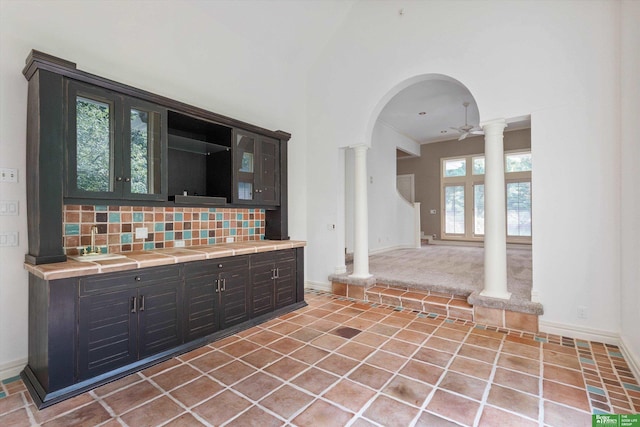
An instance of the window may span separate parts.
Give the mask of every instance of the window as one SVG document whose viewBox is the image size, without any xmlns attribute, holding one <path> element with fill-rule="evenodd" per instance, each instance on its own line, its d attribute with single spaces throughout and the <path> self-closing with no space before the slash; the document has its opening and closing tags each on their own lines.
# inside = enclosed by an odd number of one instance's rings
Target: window
<svg viewBox="0 0 640 427">
<path fill-rule="evenodd" d="M 474 187 L 474 227 L 473 234 L 476 236 L 484 236 L 484 184 L 475 184 Z"/>
<path fill-rule="evenodd" d="M 442 185 L 442 226 L 444 239 L 473 240 L 482 240 L 484 236 L 484 184 L 485 162 L 483 154 L 441 159 L 442 167 L 441 181 Z M 505 209 L 507 221 L 507 240 L 513 242 L 530 242 L 532 234 L 531 221 L 531 180 L 532 160 L 530 151 L 507 152 L 504 157 L 505 177 Z"/>
<path fill-rule="evenodd" d="M 464 186 L 445 186 L 445 232 L 449 234 L 465 234 L 465 205 L 464 201 L 465 197 L 465 190 Z"/>
<path fill-rule="evenodd" d="M 531 184 L 529 180 L 522 182 L 510 182 L 506 184 L 507 225 L 507 236 L 522 236 L 531 237 Z"/>
<path fill-rule="evenodd" d="M 466 175 L 466 159 L 453 159 L 449 160 L 444 160 L 444 177 L 457 177 Z"/>
</svg>

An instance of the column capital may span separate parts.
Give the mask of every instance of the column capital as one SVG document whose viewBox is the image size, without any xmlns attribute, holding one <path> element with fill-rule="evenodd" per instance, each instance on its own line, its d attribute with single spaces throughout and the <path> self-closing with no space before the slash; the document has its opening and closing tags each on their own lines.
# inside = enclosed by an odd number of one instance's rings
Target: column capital
<svg viewBox="0 0 640 427">
<path fill-rule="evenodd" d="M 480 123 L 480 127 L 484 130 L 485 134 L 490 133 L 503 133 L 503 131 L 507 126 L 506 119 L 502 118 L 490 120 Z"/>
<path fill-rule="evenodd" d="M 364 144 L 356 144 L 358 145 L 353 145 L 348 148 L 350 148 L 354 150 L 354 152 L 365 152 L 370 148 L 368 145 Z"/>
</svg>

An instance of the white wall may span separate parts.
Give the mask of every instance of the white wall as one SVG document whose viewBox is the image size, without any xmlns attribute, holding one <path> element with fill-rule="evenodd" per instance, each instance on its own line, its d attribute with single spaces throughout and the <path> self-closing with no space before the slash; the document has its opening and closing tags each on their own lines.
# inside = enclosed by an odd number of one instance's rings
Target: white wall
<svg viewBox="0 0 640 427">
<path fill-rule="evenodd" d="M 534 285 L 545 308 L 544 321 L 606 333 L 619 333 L 620 281 L 620 145 L 617 125 L 620 108 L 618 89 L 618 35 L 619 3 L 610 1 L 510 2 L 488 0 L 455 2 L 447 1 L 407 2 L 391 1 L 359 2 L 352 8 L 346 24 L 340 27 L 313 68 L 308 81 L 309 158 L 331 161 L 339 146 L 369 142 L 368 137 L 381 106 L 392 94 L 388 92 L 407 80 L 423 74 L 438 73 L 453 77 L 470 89 L 479 107 L 482 120 L 532 115 L 532 149 L 537 172 L 533 176 L 536 201 L 533 222 L 535 237 L 533 246 Z M 309 192 L 320 200 L 329 200 L 340 185 L 327 169 L 325 161 L 315 161 L 308 164 Z M 334 246 L 329 233 L 309 233 L 309 248 L 317 258 L 328 257 Z M 325 205 L 318 203 L 307 211 L 310 224 L 335 213 Z M 309 266 L 308 274 L 311 280 L 324 281 L 331 271 L 318 263 Z M 576 304 L 585 305 L 590 310 L 588 319 L 577 319 Z"/>
<path fill-rule="evenodd" d="M 414 225 L 414 210 L 413 205 L 405 200 L 398 192 L 396 186 L 396 148 L 400 147 L 413 154 L 420 154 L 420 149 L 417 143 L 378 121 L 374 127 L 371 148 L 367 151 L 368 197 L 368 208 L 369 252 L 377 252 L 393 248 L 415 246 Z M 346 165 L 346 247 L 349 253 L 353 253 L 354 214 L 353 209 L 353 185 L 354 161 L 353 150 L 348 150 Z"/>
<path fill-rule="evenodd" d="M 300 13 L 301 21 L 289 22 L 288 11 L 298 12 L 309 7 L 293 2 L 180 2 L 14 1 L 0 0 L 0 167 L 19 168 L 19 184 L 0 184 L 0 200 L 20 200 L 20 217 L 0 217 L 0 231 L 20 231 L 19 248 L 0 248 L 0 379 L 16 372 L 27 356 L 27 275 L 22 265 L 27 248 L 26 215 L 25 158 L 27 82 L 21 72 L 30 49 L 36 49 L 77 63 L 79 69 L 274 130 L 280 129 L 293 133 L 289 145 L 290 237 L 305 240 L 307 196 L 305 181 L 307 156 L 305 147 L 306 123 L 304 76 L 310 60 L 306 47 L 317 48 L 327 36 L 323 31 L 312 32 L 325 19 L 335 19 L 335 3 L 320 3 L 314 8 L 316 14 Z M 308 30 L 312 31 L 297 51 L 287 48 L 295 45 L 286 43 L 292 31 L 300 33 Z"/>
<path fill-rule="evenodd" d="M 640 222 L 640 166 L 640 128 L 637 123 L 640 110 L 640 44 L 640 2 L 628 0 L 622 3 L 621 39 L 622 43 L 621 56 L 621 96 L 622 104 L 620 121 L 622 146 L 621 166 L 622 176 L 622 205 L 620 222 L 622 231 L 622 246 L 621 333 L 625 346 L 635 357 L 636 372 L 640 371 Z"/>
</svg>

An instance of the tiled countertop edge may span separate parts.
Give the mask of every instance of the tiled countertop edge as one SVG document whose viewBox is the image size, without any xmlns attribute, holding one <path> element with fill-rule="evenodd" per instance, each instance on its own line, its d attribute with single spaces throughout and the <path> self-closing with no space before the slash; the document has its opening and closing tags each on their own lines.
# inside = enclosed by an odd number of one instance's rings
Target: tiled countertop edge
<svg viewBox="0 0 640 427">
<path fill-rule="evenodd" d="M 133 270 L 140 268 L 227 257 L 232 256 L 297 248 L 306 246 L 306 241 L 285 240 L 287 241 L 262 240 L 253 242 L 239 242 L 177 248 L 169 248 L 146 251 L 138 251 L 122 253 L 126 258 L 100 260 L 85 262 L 81 262 L 69 259 L 65 262 L 37 265 L 24 263 L 24 267 L 27 271 L 44 280 L 53 280 L 119 271 Z"/>
</svg>

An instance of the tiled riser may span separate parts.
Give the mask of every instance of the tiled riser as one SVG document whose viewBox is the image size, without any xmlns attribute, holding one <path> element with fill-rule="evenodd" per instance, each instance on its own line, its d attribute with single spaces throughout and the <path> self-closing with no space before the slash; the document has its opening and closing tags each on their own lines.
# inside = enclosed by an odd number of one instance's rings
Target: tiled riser
<svg viewBox="0 0 640 427">
<path fill-rule="evenodd" d="M 361 286 L 344 284 L 332 282 L 332 292 L 337 295 L 382 304 L 428 313 L 432 313 L 449 317 L 472 321 L 473 319 L 473 307 L 466 302 L 466 297 L 434 292 L 421 292 L 417 291 L 379 286 L 375 286 L 367 289 Z"/>
<path fill-rule="evenodd" d="M 64 250 L 67 255 L 76 255 L 80 246 L 89 246 L 91 242 L 91 227 L 97 225 L 99 232 L 96 237 L 96 246 L 108 246 L 108 253 L 116 253 L 174 247 L 175 240 L 184 240 L 185 246 L 204 245 L 224 243 L 227 237 L 233 237 L 235 241 L 264 240 L 265 220 L 265 213 L 263 209 L 193 208 L 122 206 L 65 205 L 63 211 L 64 219 L 63 228 Z M 149 233 L 146 239 L 135 239 L 135 228 L 146 227 Z"/>
<path fill-rule="evenodd" d="M 431 313 L 447 317 L 460 319 L 497 327 L 515 329 L 533 333 L 538 333 L 538 316 L 533 314 L 521 313 L 504 310 L 468 305 L 465 296 L 447 294 L 436 292 L 422 292 L 407 288 L 403 289 L 377 285 L 366 289 L 362 286 L 332 282 L 332 292 L 336 295 L 403 308 L 426 313 Z"/>
</svg>

